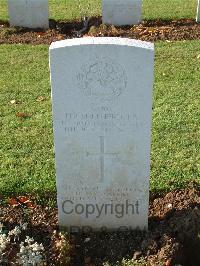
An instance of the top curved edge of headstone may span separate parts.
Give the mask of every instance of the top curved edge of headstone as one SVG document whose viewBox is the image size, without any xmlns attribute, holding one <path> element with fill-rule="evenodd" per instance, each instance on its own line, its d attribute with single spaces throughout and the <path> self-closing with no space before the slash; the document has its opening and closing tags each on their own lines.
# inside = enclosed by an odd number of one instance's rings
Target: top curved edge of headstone
<svg viewBox="0 0 200 266">
<path fill-rule="evenodd" d="M 80 38 L 68 39 L 60 41 L 53 42 L 50 46 L 50 50 L 55 49 L 73 46 L 88 45 L 113 45 L 130 46 L 152 50 L 154 50 L 154 45 L 153 43 L 139 40 L 125 38 L 115 37 L 83 37 L 85 38 Z"/>
</svg>

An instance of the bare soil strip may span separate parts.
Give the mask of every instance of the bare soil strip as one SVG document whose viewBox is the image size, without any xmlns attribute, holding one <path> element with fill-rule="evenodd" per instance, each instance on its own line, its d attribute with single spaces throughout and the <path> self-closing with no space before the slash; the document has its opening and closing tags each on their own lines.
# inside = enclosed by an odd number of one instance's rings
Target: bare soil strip
<svg viewBox="0 0 200 266">
<path fill-rule="evenodd" d="M 139 231 L 127 231 L 111 233 L 101 232 L 102 233 L 87 232 L 76 234 L 71 234 L 70 239 L 70 247 L 68 255 L 71 261 L 69 265 L 101 265 L 108 260 L 112 265 L 116 265 L 116 261 L 121 261 L 123 257 L 138 259 L 143 256 L 147 262 L 152 266 L 159 265 L 169 265 L 196 266 L 200 264 L 200 189 L 197 185 L 193 184 L 186 189 L 177 190 L 160 197 L 151 196 L 149 215 L 149 229 L 148 233 Z M 24 204 L 16 204 L 15 200 L 9 200 L 9 204 L 0 204 L 0 220 L 5 226 L 5 230 L 10 230 L 20 223 L 28 222 L 28 227 L 21 237 L 21 242 L 26 235 L 34 238 L 39 243 L 43 243 L 46 253 L 47 265 L 62 265 L 57 262 L 60 261 L 59 252 L 59 240 L 57 214 L 57 209 L 41 206 L 33 203 L 28 205 Z M 12 262 L 15 253 L 19 251 L 15 244 L 13 253 L 9 251 L 14 247 L 9 247 L 8 251 L 9 261 Z"/>
<path fill-rule="evenodd" d="M 101 24 L 101 18 L 90 18 L 87 24 L 87 28 L 84 21 L 75 21 L 57 22 L 53 20 L 50 21 L 50 29 L 45 31 L 40 29 L 33 30 L 19 27 L 14 28 L 9 27 L 9 24 L 2 21 L 0 21 L 0 44 L 11 44 L 16 43 L 37 45 L 40 44 L 47 44 L 49 45 L 53 42 L 69 38 L 73 38 L 86 36 L 103 37 L 124 37 L 154 42 L 159 41 L 166 41 L 189 40 L 200 39 L 200 23 L 197 23 L 193 20 L 187 19 L 168 21 L 159 20 L 143 21 L 140 25 L 120 27 L 108 26 Z"/>
</svg>

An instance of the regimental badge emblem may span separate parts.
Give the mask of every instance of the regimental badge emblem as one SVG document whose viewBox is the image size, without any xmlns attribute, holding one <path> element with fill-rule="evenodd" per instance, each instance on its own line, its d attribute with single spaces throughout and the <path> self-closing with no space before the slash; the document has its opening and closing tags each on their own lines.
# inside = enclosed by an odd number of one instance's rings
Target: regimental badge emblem
<svg viewBox="0 0 200 266">
<path fill-rule="evenodd" d="M 102 100 L 112 100 L 121 95 L 124 90 L 125 90 L 127 82 L 127 77 L 125 71 L 122 66 L 112 60 L 108 58 L 98 58 L 92 63 L 87 63 L 82 66 L 77 76 L 78 82 L 81 89 L 84 95 L 90 97 Z"/>
</svg>

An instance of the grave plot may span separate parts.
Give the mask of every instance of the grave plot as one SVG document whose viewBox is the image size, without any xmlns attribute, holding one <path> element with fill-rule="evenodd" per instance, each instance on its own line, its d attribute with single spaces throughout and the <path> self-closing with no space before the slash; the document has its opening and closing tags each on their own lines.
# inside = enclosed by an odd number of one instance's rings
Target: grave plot
<svg viewBox="0 0 200 266">
<path fill-rule="evenodd" d="M 196 20 L 198 0 L 170 1 L 143 0 L 142 23 L 132 26 L 116 26 L 102 24 L 100 1 L 80 1 L 50 0 L 50 29 L 27 29 L 19 27 L 9 27 L 6 0 L 0 0 L 0 7 L 0 184 L 0 265 L 38 265 L 131 266 L 195 266 L 200 265 L 200 227 L 199 124 L 199 85 L 200 35 L 199 24 Z M 151 93 L 153 62 L 153 44 L 147 44 L 140 41 L 155 42 L 154 81 L 153 95 Z M 51 100 L 49 61 L 49 45 L 55 41 L 62 41 L 51 46 L 51 77 L 53 92 Z M 53 138 L 53 126 L 55 138 L 55 149 Z M 151 136 L 150 135 L 150 123 L 152 119 Z M 69 232 L 61 232 L 62 227 Z M 77 40 L 60 40 L 73 38 Z"/>
</svg>

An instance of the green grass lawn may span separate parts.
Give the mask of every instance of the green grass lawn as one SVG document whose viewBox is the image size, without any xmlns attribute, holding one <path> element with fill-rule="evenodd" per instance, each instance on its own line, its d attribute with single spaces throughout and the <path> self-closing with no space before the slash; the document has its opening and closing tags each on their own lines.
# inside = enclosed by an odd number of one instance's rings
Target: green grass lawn
<svg viewBox="0 0 200 266">
<path fill-rule="evenodd" d="M 0 74 L 0 148 L 0 161 L 1 165 L 0 176 L 0 191 L 3 195 L 35 193 L 41 197 L 46 194 L 56 193 L 55 178 L 53 144 L 51 106 L 48 61 L 48 45 L 36 46 L 20 45 L 0 45 L 0 54 L 1 69 Z M 152 152 L 151 173 L 151 189 L 156 191 L 169 190 L 186 185 L 187 181 L 194 180 L 200 181 L 199 171 L 200 151 L 200 113 L 199 106 L 200 92 L 199 87 L 200 59 L 197 58 L 200 53 L 200 41 L 186 41 L 182 42 L 161 42 L 156 44 L 155 77 L 153 114 Z M 30 115 L 26 118 L 16 117 L 18 112 Z M 43 101 L 36 101 L 39 96 L 45 97 Z M 11 100 L 16 100 L 19 104 L 11 104 Z"/>
<path fill-rule="evenodd" d="M 143 0 L 143 19 L 153 19 L 160 18 L 164 19 L 187 18 L 196 18 L 197 0 Z M 79 18 L 85 15 L 91 16 L 92 15 L 101 15 L 101 0 L 49 0 L 50 17 L 59 20 L 64 20 L 68 19 Z M 7 0 L 0 0 L 0 19 L 4 20 L 8 20 L 7 5 Z"/>
</svg>

